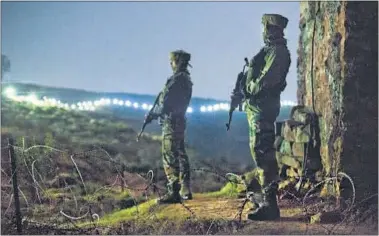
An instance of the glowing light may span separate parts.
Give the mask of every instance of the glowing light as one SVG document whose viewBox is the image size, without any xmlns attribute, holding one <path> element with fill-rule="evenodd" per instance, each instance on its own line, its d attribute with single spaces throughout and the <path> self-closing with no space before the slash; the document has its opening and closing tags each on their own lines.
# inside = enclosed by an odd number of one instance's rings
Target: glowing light
<svg viewBox="0 0 379 236">
<path fill-rule="evenodd" d="M 125 104 L 128 108 L 129 107 L 132 105 L 131 101 L 127 100 L 126 99 Z"/>
<path fill-rule="evenodd" d="M 32 93 L 28 95 L 26 99 L 27 99 L 28 103 L 29 102 L 35 103 L 37 100 L 38 102 L 38 100 L 37 96 L 33 93 Z"/>
<path fill-rule="evenodd" d="M 213 109 L 214 111 L 218 111 L 220 109 L 220 105 L 219 104 L 215 104 L 214 106 L 213 104 Z"/>
<path fill-rule="evenodd" d="M 285 100 L 284 100 L 280 102 L 282 106 L 295 106 L 298 104 L 296 102 Z"/>
<path fill-rule="evenodd" d="M 12 97 L 16 96 L 16 91 L 13 87 L 9 87 L 5 89 L 4 93 L 8 98 L 12 98 Z"/>
<path fill-rule="evenodd" d="M 54 106 L 65 109 L 70 110 L 77 110 L 95 111 L 98 106 L 112 104 L 122 106 L 132 107 L 137 109 L 140 108 L 144 110 L 151 109 L 153 108 L 153 105 L 146 103 L 139 103 L 135 101 L 126 100 L 124 101 L 116 98 L 112 99 L 106 98 L 102 98 L 98 100 L 90 101 L 82 101 L 70 104 L 68 103 L 64 103 L 61 101 L 54 98 L 49 98 L 45 96 L 41 99 L 37 97 L 34 93 L 32 93 L 26 96 L 16 94 L 16 90 L 12 87 L 8 87 L 3 91 L 5 96 L 12 97 L 12 100 L 20 102 L 28 102 L 38 106 Z M 214 112 L 222 110 L 226 111 L 230 109 L 229 103 L 217 103 L 215 104 L 211 104 L 203 105 L 199 107 L 188 107 L 187 110 L 188 113 L 199 112 Z M 283 100 L 279 102 L 283 106 L 295 106 L 298 104 L 296 102 L 287 100 Z"/>
</svg>

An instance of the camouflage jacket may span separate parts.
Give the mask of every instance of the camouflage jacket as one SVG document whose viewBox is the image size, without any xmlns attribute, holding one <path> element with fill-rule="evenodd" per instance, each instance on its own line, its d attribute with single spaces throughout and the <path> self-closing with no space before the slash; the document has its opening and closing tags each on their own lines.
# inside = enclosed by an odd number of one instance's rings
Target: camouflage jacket
<svg viewBox="0 0 379 236">
<path fill-rule="evenodd" d="M 192 95 L 192 84 L 190 76 L 188 72 L 184 71 L 180 71 L 175 73 L 170 77 L 168 79 L 159 97 L 157 106 L 158 108 L 157 112 L 162 118 L 173 117 L 184 117 L 190 102 Z"/>
<path fill-rule="evenodd" d="M 290 54 L 286 45 L 281 43 L 279 44 L 272 44 L 264 46 L 256 56 L 250 61 L 248 70 L 246 74 L 246 82 L 243 86 L 243 90 L 244 94 L 248 97 L 259 98 L 270 96 L 279 96 L 286 86 L 286 78 L 289 68 L 291 62 L 290 58 Z"/>
</svg>

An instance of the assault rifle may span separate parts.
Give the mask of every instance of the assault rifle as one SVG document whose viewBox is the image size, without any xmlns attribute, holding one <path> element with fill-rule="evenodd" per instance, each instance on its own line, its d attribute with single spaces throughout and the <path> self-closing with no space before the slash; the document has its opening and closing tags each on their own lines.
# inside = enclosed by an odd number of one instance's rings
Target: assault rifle
<svg viewBox="0 0 379 236">
<path fill-rule="evenodd" d="M 145 117 L 144 122 L 140 131 L 136 139 L 137 143 L 138 142 L 147 124 L 151 123 L 154 119 L 153 112 L 155 108 L 158 103 L 159 99 L 161 95 L 161 93 L 159 93 L 155 100 L 155 101 L 152 108 L 149 111 Z"/>
<path fill-rule="evenodd" d="M 244 58 L 245 64 L 244 64 L 242 72 L 238 75 L 234 90 L 233 89 L 233 94 L 235 94 L 231 99 L 229 113 L 229 119 L 227 124 L 226 122 L 227 132 L 230 128 L 230 125 L 232 120 L 232 116 L 234 111 L 238 106 L 240 112 L 241 110 L 242 112 L 242 101 L 243 97 L 241 93 L 240 94 L 241 85 L 243 82 L 245 75 L 244 76 L 245 67 L 249 65 L 248 60 L 247 58 Z M 237 94 L 241 96 L 234 96 L 237 95 Z"/>
</svg>

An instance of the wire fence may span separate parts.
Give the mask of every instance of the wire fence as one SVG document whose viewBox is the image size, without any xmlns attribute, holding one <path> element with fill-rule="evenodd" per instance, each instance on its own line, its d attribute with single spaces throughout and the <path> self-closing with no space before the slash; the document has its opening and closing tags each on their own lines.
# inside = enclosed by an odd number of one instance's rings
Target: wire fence
<svg viewBox="0 0 379 236">
<path fill-rule="evenodd" d="M 78 153 L 72 153 L 52 147 L 43 145 L 37 145 L 30 147 L 20 147 L 13 144 L 11 137 L 6 146 L 2 147 L 1 184 L 1 204 L 2 234 L 99 234 L 110 233 L 114 234 L 143 233 L 164 233 L 162 227 L 169 228 L 170 220 L 168 219 L 158 225 L 150 224 L 148 231 L 139 231 L 137 222 L 152 219 L 161 222 L 158 212 L 162 210 L 158 204 L 151 204 L 147 213 L 141 208 L 141 204 L 147 204 L 152 199 L 161 197 L 165 193 L 164 181 L 159 179 L 157 170 L 149 170 L 144 172 L 131 167 L 113 157 L 105 150 L 100 147 Z M 285 190 L 280 191 L 287 196 L 286 202 L 292 206 L 301 207 L 307 234 L 312 216 L 327 212 L 333 212 L 336 222 L 328 226 L 321 225 L 324 229 L 326 234 L 331 234 L 348 225 L 355 225 L 375 216 L 378 207 L 365 207 L 365 211 L 361 211 L 361 206 L 377 198 L 377 194 L 368 197 L 359 202 L 355 202 L 355 188 L 353 180 L 346 173 L 340 173 L 335 177 L 326 178 L 321 182 L 313 184 L 305 194 L 301 195 Z M 197 224 L 198 234 L 211 234 L 219 232 L 221 226 L 232 230 L 225 234 L 242 232 L 243 228 L 248 224 L 242 216 L 250 202 L 250 196 L 247 192 L 245 197 L 238 200 L 239 206 L 234 209 L 234 217 L 224 217 L 220 215 L 211 219 L 199 215 L 184 201 L 179 204 L 188 214 L 187 228 L 192 224 Z M 238 174 L 228 172 L 227 168 L 220 166 L 216 167 L 202 161 L 203 168 L 193 168 L 192 172 L 206 173 L 215 176 L 214 180 L 223 185 L 230 182 L 233 186 L 243 184 Z M 323 199 L 320 195 L 320 187 L 326 183 L 336 181 L 341 182 L 342 178 L 349 183 L 349 197 L 342 199 Z M 100 223 L 103 218 L 119 209 L 130 209 L 135 208 L 135 214 L 132 220 L 120 223 L 118 227 L 105 226 Z"/>
</svg>

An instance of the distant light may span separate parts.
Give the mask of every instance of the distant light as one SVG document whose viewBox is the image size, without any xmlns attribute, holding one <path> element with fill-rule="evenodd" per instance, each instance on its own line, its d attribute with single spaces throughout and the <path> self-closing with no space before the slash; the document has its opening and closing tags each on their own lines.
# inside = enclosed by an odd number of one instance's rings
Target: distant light
<svg viewBox="0 0 379 236">
<path fill-rule="evenodd" d="M 99 101 L 99 105 L 104 105 L 106 102 L 107 101 L 103 98 L 99 99 L 101 100 L 97 100 Z"/>
<path fill-rule="evenodd" d="M 106 99 L 105 102 L 106 106 L 107 105 L 111 104 L 111 100 L 110 99 Z"/>
<path fill-rule="evenodd" d="M 26 99 L 27 99 L 28 103 L 29 102 L 35 103 L 34 102 L 38 101 L 38 100 L 37 96 L 33 93 L 32 93 L 28 95 Z"/>
<path fill-rule="evenodd" d="M 151 109 L 153 108 L 153 105 L 149 105 L 148 108 Z"/>
<path fill-rule="evenodd" d="M 219 104 L 215 104 L 214 106 L 213 104 L 213 110 L 218 111 L 220 109 L 220 105 Z"/>
<path fill-rule="evenodd" d="M 145 102 L 142 106 L 142 107 L 144 110 L 148 109 L 148 106 Z"/>
<path fill-rule="evenodd" d="M 124 103 L 124 101 L 120 100 L 119 102 L 118 100 L 118 105 L 122 106 Z"/>
<path fill-rule="evenodd" d="M 127 100 L 126 99 L 125 104 L 128 108 L 129 107 L 132 105 L 131 101 Z"/>
<path fill-rule="evenodd" d="M 118 99 L 113 99 L 113 103 L 115 106 L 118 102 Z"/>
<path fill-rule="evenodd" d="M 228 108 L 228 104 L 226 103 L 222 103 L 221 102 L 220 107 L 222 110 L 227 110 Z"/>
<path fill-rule="evenodd" d="M 208 105 L 210 106 L 207 107 L 207 111 L 212 111 L 213 110 L 213 106 Z"/>
<path fill-rule="evenodd" d="M 140 105 L 136 102 L 132 104 L 134 105 L 133 106 L 134 108 L 138 108 L 139 106 Z"/>
<path fill-rule="evenodd" d="M 188 107 L 187 110 L 188 113 L 192 113 L 193 111 L 194 110 L 190 107 Z"/>
<path fill-rule="evenodd" d="M 72 108 L 70 109 L 76 109 L 76 105 L 74 104 L 73 103 L 70 107 Z"/>
<path fill-rule="evenodd" d="M 206 111 L 206 107 L 205 106 L 201 106 L 200 109 L 201 112 L 205 112 Z"/>
<path fill-rule="evenodd" d="M 16 91 L 13 87 L 9 87 L 7 88 L 6 88 L 4 92 L 5 94 L 8 98 L 14 97 L 16 95 Z"/>
<path fill-rule="evenodd" d="M 298 103 L 292 101 L 286 100 L 284 100 L 280 102 L 282 106 L 294 106 Z"/>
</svg>

